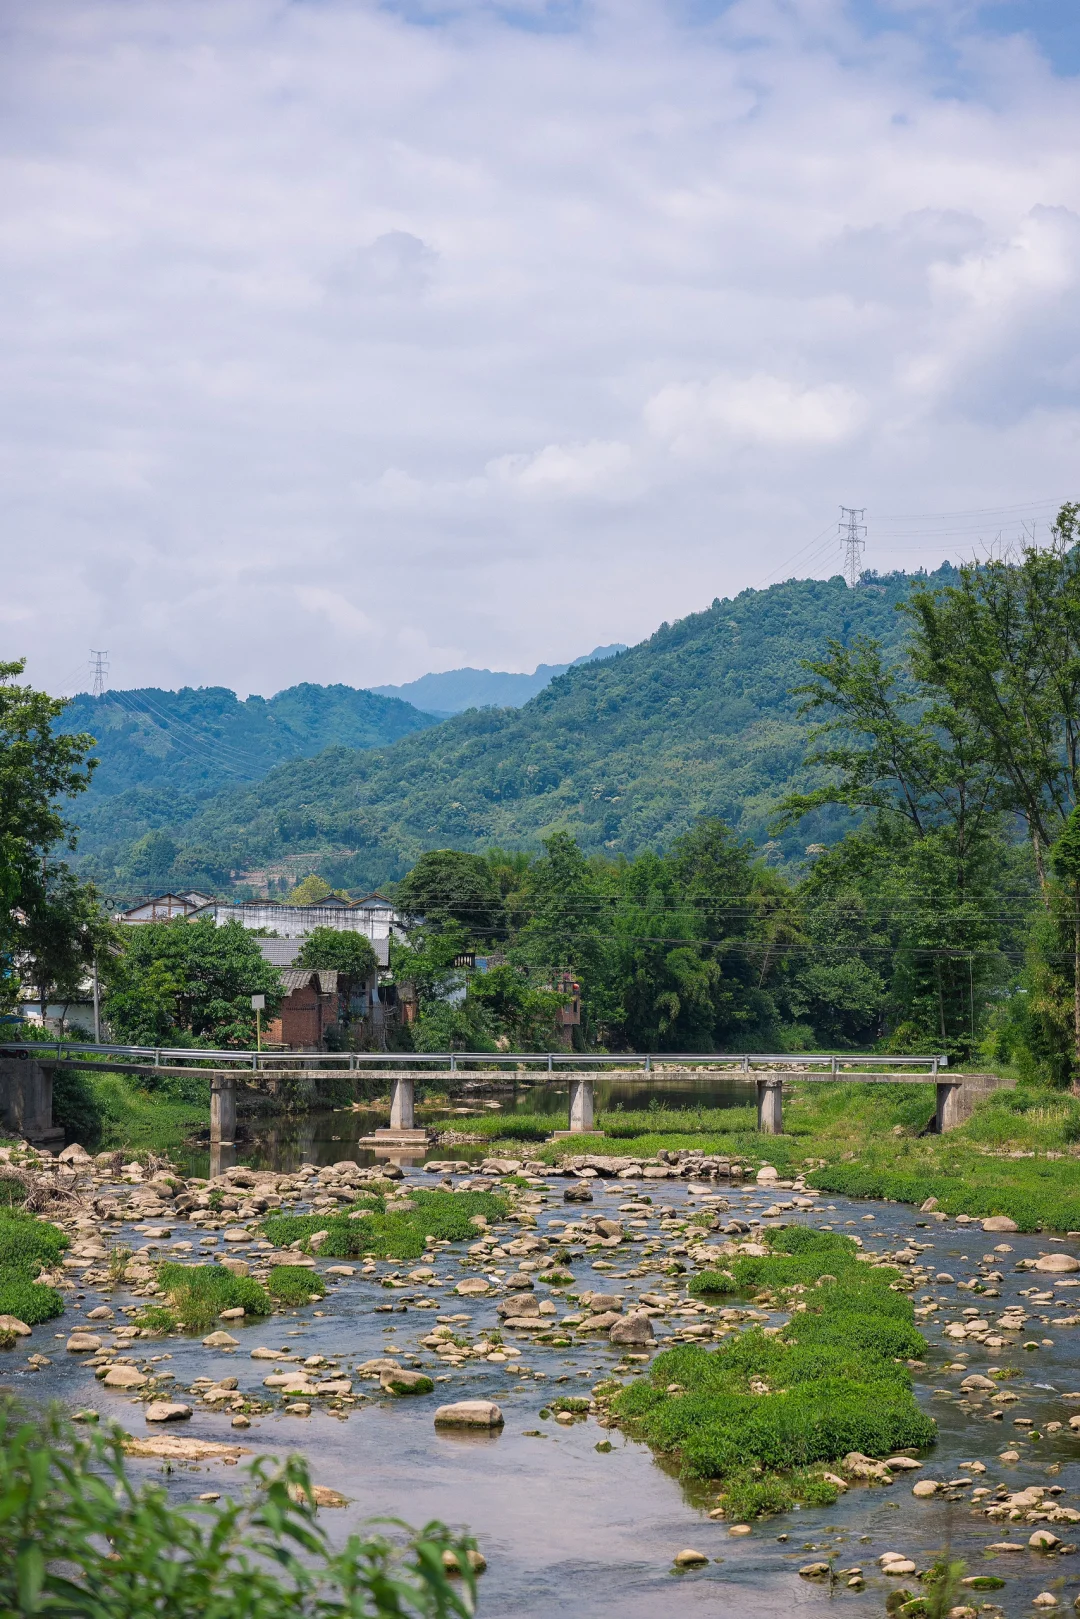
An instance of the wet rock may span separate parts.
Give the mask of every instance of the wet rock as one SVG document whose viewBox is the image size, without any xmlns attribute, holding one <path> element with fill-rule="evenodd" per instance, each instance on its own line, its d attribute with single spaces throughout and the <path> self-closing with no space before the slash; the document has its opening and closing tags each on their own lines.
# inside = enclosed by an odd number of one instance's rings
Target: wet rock
<svg viewBox="0 0 1080 1619">
<path fill-rule="evenodd" d="M 144 1415 L 146 1422 L 159 1423 L 186 1420 L 192 1416 L 192 1406 L 178 1402 L 157 1401 L 150 1404 L 145 1409 Z"/>
<path fill-rule="evenodd" d="M 420 1372 L 397 1369 L 383 1371 L 380 1375 L 380 1386 L 382 1390 L 395 1396 L 427 1395 L 433 1391 L 434 1383 L 431 1377 Z"/>
<path fill-rule="evenodd" d="M 803 1566 L 798 1571 L 800 1577 L 811 1579 L 828 1577 L 830 1570 L 830 1565 L 826 1562 L 815 1562 Z"/>
<path fill-rule="evenodd" d="M 494 1402 L 479 1400 L 466 1400 L 442 1406 L 434 1414 L 435 1426 L 461 1427 L 490 1429 L 503 1426 L 504 1420 L 501 1410 Z"/>
<path fill-rule="evenodd" d="M 841 1469 L 848 1475 L 882 1482 L 891 1482 L 891 1474 L 884 1463 L 857 1452 L 851 1452 L 844 1457 L 840 1464 Z"/>
<path fill-rule="evenodd" d="M 586 1183 L 580 1183 L 566 1188 L 563 1194 L 563 1201 L 569 1203 L 591 1203 L 594 1198 Z"/>
<path fill-rule="evenodd" d="M 728 1530 L 728 1535 L 735 1537 L 744 1537 L 752 1534 L 752 1529 L 750 1525 L 746 1524 L 734 1524 Z"/>
<path fill-rule="evenodd" d="M 219 1319 L 226 1320 L 236 1320 L 244 1318 L 246 1314 L 244 1307 L 236 1306 L 225 1309 L 219 1312 Z"/>
<path fill-rule="evenodd" d="M 908 1457 L 899 1455 L 886 1458 L 884 1464 L 890 1471 L 907 1471 L 920 1469 L 923 1463 Z"/>
<path fill-rule="evenodd" d="M 462 1570 L 458 1554 L 449 1548 L 442 1552 L 442 1564 L 448 1574 L 460 1574 Z M 466 1553 L 467 1560 L 474 1573 L 483 1573 L 487 1567 L 487 1560 L 477 1549 L 469 1549 Z"/>
<path fill-rule="evenodd" d="M 1028 1546 L 1034 1549 L 1048 1551 L 1053 1549 L 1060 1545 L 1060 1538 L 1047 1529 L 1039 1528 L 1032 1533 L 1028 1540 Z"/>
<path fill-rule="evenodd" d="M 755 1178 L 758 1184 L 766 1184 L 774 1182 L 778 1180 L 778 1171 L 772 1165 L 764 1164 L 758 1171 Z"/>
<path fill-rule="evenodd" d="M 1033 1600 L 1033 1605 L 1040 1608 L 1050 1608 L 1058 1605 L 1058 1600 L 1056 1596 L 1048 1592 L 1040 1592 Z"/>
<path fill-rule="evenodd" d="M 3 1314 L 0 1317 L 0 1332 L 11 1333 L 19 1337 L 31 1335 L 32 1328 L 15 1315 Z"/>
<path fill-rule="evenodd" d="M 676 1554 L 673 1560 L 674 1566 L 684 1568 L 702 1566 L 708 1564 L 709 1560 L 707 1555 L 693 1549 L 687 1548 Z"/>
<path fill-rule="evenodd" d="M 960 1388 L 965 1391 L 984 1390 L 993 1391 L 998 1387 L 992 1380 L 979 1374 L 972 1374 L 961 1381 Z"/>
<path fill-rule="evenodd" d="M 70 1352 L 96 1352 L 102 1348 L 102 1339 L 94 1334 L 78 1330 L 71 1333 L 66 1344 L 66 1349 Z"/>
<path fill-rule="evenodd" d="M 240 1446 L 187 1438 L 169 1434 L 156 1434 L 125 1440 L 123 1447 L 126 1453 L 139 1457 L 155 1457 L 174 1460 L 195 1461 L 217 1459 L 237 1460 L 250 1452 Z"/>
<path fill-rule="evenodd" d="M 1019 1230 L 1015 1221 L 1004 1215 L 996 1215 L 983 1220 L 982 1229 L 987 1232 L 1015 1232 Z"/>
<path fill-rule="evenodd" d="M 465 1296 L 488 1294 L 491 1290 L 491 1283 L 481 1277 L 465 1278 L 454 1287 L 454 1293 Z"/>
<path fill-rule="evenodd" d="M 939 1483 L 931 1480 L 920 1480 L 913 1486 L 912 1495 L 918 1498 L 928 1498 L 937 1494 L 941 1487 Z"/>
<path fill-rule="evenodd" d="M 100 1321 L 111 1320 L 113 1317 L 113 1312 L 107 1305 L 101 1305 L 87 1312 L 86 1319 L 90 1321 Z"/>
<path fill-rule="evenodd" d="M 203 1346 L 216 1348 L 223 1347 L 234 1347 L 238 1345 L 239 1340 L 222 1330 L 217 1330 L 202 1339 Z"/>
<path fill-rule="evenodd" d="M 249 1275 L 250 1269 L 248 1262 L 236 1256 L 224 1255 L 219 1262 L 221 1267 L 237 1277 L 245 1277 Z"/>
<path fill-rule="evenodd" d="M 1060 1274 L 1080 1271 L 1080 1261 L 1066 1253 L 1043 1254 L 1034 1262 L 1033 1269 L 1039 1272 Z"/>
<path fill-rule="evenodd" d="M 534 1293 L 528 1293 L 523 1296 L 499 1301 L 496 1307 L 499 1317 L 508 1317 L 519 1318 L 539 1315 L 539 1302 Z"/>
</svg>

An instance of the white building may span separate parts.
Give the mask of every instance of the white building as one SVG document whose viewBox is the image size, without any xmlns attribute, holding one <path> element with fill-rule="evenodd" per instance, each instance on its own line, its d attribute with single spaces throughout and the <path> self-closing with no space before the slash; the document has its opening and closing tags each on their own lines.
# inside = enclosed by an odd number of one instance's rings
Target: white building
<svg viewBox="0 0 1080 1619">
<path fill-rule="evenodd" d="M 381 962 L 385 957 L 390 937 L 403 940 L 405 936 L 404 921 L 391 902 L 375 892 L 352 905 L 337 899 L 310 905 L 289 905 L 262 900 L 232 904 L 214 901 L 190 913 L 191 921 L 210 916 L 219 927 L 230 921 L 237 921 L 248 930 L 264 930 L 285 939 L 301 939 L 318 928 L 364 933 L 374 946 Z"/>
</svg>

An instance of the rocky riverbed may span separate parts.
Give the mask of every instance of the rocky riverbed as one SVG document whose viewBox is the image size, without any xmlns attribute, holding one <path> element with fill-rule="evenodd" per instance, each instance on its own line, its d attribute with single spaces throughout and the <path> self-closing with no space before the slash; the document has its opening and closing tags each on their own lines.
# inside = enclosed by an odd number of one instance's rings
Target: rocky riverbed
<svg viewBox="0 0 1080 1619">
<path fill-rule="evenodd" d="M 336 1531 L 374 1514 L 470 1525 L 487 1557 L 481 1612 L 549 1615 L 562 1602 L 587 1615 L 649 1616 L 677 1609 L 774 1613 L 780 1602 L 809 1613 L 837 1601 L 851 1614 L 881 1614 L 943 1550 L 967 1561 L 966 1605 L 988 1616 L 1071 1609 L 1080 1585 L 1080 1238 L 1023 1235 L 895 1205 L 849 1203 L 729 1162 L 580 1159 L 557 1174 L 538 1162 L 491 1160 L 389 1170 L 399 1208 L 419 1186 L 502 1191 L 511 1199 L 510 1215 L 463 1244 L 432 1243 L 418 1261 L 340 1260 L 273 1250 L 259 1228 L 270 1209 L 331 1214 L 388 1169 L 306 1165 L 289 1175 L 236 1168 L 212 1183 L 74 1154 L 59 1177 L 69 1199 L 48 1212 L 74 1239 L 54 1277 L 65 1297 L 65 1317 L 36 1327 L 0 1359 L 5 1387 L 120 1423 L 133 1435 L 133 1468 L 165 1469 L 178 1499 L 235 1489 L 242 1454 L 305 1451 Z M 791 1221 L 857 1236 L 870 1261 L 894 1264 L 930 1346 L 913 1371 L 918 1399 L 938 1423 L 938 1445 L 883 1468 L 853 1456 L 834 1470 L 843 1488 L 835 1504 L 740 1525 L 724 1515 L 718 1485 L 683 1487 L 668 1466 L 613 1425 L 606 1398 L 674 1341 L 718 1342 L 754 1324 L 779 1329 L 786 1315 L 747 1298 L 697 1299 L 686 1291 L 692 1275 L 738 1251 L 753 1253 L 763 1230 Z M 157 1299 L 161 1261 L 215 1259 L 256 1279 L 282 1260 L 321 1275 L 327 1296 L 268 1317 L 231 1316 L 198 1335 L 153 1335 L 134 1319 Z M 466 1423 L 435 1421 L 439 1410 L 472 1404 Z"/>
</svg>

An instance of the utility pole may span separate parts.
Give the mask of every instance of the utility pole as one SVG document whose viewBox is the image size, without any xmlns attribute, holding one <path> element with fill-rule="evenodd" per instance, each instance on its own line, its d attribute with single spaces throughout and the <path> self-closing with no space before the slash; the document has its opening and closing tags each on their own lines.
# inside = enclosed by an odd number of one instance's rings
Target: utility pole
<svg viewBox="0 0 1080 1619">
<path fill-rule="evenodd" d="M 96 1046 L 101 1043 L 100 1016 L 100 996 L 96 950 L 93 960 L 93 1007 L 94 1029 L 94 1042 Z"/>
<path fill-rule="evenodd" d="M 861 563 L 862 553 L 865 543 L 866 527 L 862 520 L 865 516 L 865 508 L 859 509 L 840 506 L 842 517 L 838 527 L 845 544 L 844 574 L 850 587 L 856 588 L 862 570 Z"/>
<path fill-rule="evenodd" d="M 109 673 L 109 666 L 107 662 L 108 652 L 91 649 L 92 673 L 92 695 L 96 697 L 102 697 L 106 689 L 106 680 Z"/>
</svg>

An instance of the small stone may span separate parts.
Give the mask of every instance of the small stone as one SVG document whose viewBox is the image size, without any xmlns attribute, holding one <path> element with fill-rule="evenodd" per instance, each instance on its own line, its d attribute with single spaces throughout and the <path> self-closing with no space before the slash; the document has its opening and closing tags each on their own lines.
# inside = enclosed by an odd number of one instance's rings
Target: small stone
<svg viewBox="0 0 1080 1619">
<path fill-rule="evenodd" d="M 483 1277 L 470 1277 L 458 1282 L 454 1289 L 455 1293 L 464 1296 L 488 1294 L 491 1290 L 491 1284 Z"/>
<path fill-rule="evenodd" d="M 244 1307 L 230 1307 L 224 1310 L 219 1313 L 219 1318 L 223 1320 L 235 1320 L 244 1318 L 246 1314 Z"/>
<path fill-rule="evenodd" d="M 241 1413 L 234 1416 L 231 1421 L 232 1428 L 243 1429 L 251 1427 L 250 1419 L 245 1415 Z"/>
<path fill-rule="evenodd" d="M 91 1321 L 108 1320 L 113 1319 L 113 1312 L 107 1305 L 102 1305 L 96 1307 L 87 1313 L 86 1319 Z"/>
<path fill-rule="evenodd" d="M 935 1282 L 942 1285 L 949 1284 L 953 1284 L 955 1279 L 951 1274 L 943 1272 L 935 1275 Z"/>
<path fill-rule="evenodd" d="M 830 1565 L 826 1562 L 815 1562 L 803 1566 L 798 1571 L 800 1577 L 811 1579 L 819 1578 L 828 1576 L 830 1572 Z"/>
<path fill-rule="evenodd" d="M 764 1184 L 774 1182 L 778 1179 L 778 1171 L 772 1166 L 764 1163 L 758 1171 L 755 1178 L 758 1184 Z"/>
<path fill-rule="evenodd" d="M 461 1567 L 458 1555 L 452 1550 L 448 1549 L 443 1551 L 441 1559 L 445 1570 L 450 1574 L 461 1574 Z M 474 1573 L 483 1573 L 487 1567 L 487 1560 L 477 1549 L 469 1549 L 466 1554 L 470 1566 Z"/>
<path fill-rule="evenodd" d="M 1042 1550 L 1051 1550 L 1060 1544 L 1060 1538 L 1044 1527 L 1034 1531 L 1027 1541 L 1030 1548 Z"/>
<path fill-rule="evenodd" d="M 434 1387 L 432 1378 L 420 1372 L 397 1369 L 383 1371 L 380 1376 L 380 1386 L 383 1391 L 398 1396 L 424 1395 L 432 1392 Z"/>
<path fill-rule="evenodd" d="M 147 1422 L 162 1423 L 189 1419 L 192 1414 L 192 1407 L 183 1403 L 176 1402 L 156 1401 L 147 1406 L 144 1415 Z"/>
<path fill-rule="evenodd" d="M 883 1465 L 893 1471 L 916 1470 L 922 1468 L 922 1463 L 906 1456 L 899 1455 L 886 1458 Z"/>
<path fill-rule="evenodd" d="M 1054 1607 L 1058 1605 L 1057 1598 L 1052 1593 L 1046 1592 L 1040 1592 L 1033 1600 L 1033 1605 L 1038 1607 L 1045 1608 Z"/>
<path fill-rule="evenodd" d="M 435 1426 L 468 1427 L 489 1429 L 503 1426 L 504 1420 L 501 1410 L 494 1402 L 479 1400 L 466 1400 L 442 1406 L 434 1413 Z"/>
<path fill-rule="evenodd" d="M 932 1480 L 919 1480 L 913 1487 L 912 1494 L 918 1498 L 928 1498 L 937 1494 L 940 1488 L 940 1484 Z"/>
<path fill-rule="evenodd" d="M 676 1554 L 673 1560 L 674 1565 L 681 1568 L 700 1566 L 708 1564 L 709 1560 L 708 1556 L 693 1549 L 687 1548 Z"/>
<path fill-rule="evenodd" d="M 882 1574 L 891 1577 L 901 1577 L 916 1573 L 916 1565 L 913 1560 L 906 1558 L 897 1558 L 882 1565 Z"/>
<path fill-rule="evenodd" d="M 746 1524 L 734 1524 L 728 1530 L 728 1534 L 732 1536 L 741 1537 L 747 1536 L 752 1533 L 752 1529 L 750 1525 Z"/>
<path fill-rule="evenodd" d="M 237 1345 L 239 1341 L 227 1332 L 217 1329 L 202 1340 L 203 1345 L 207 1347 L 232 1347 Z"/>
<path fill-rule="evenodd" d="M 1014 1463 L 1020 1460 L 1019 1453 L 1011 1449 L 999 1454 L 999 1458 L 1002 1462 L 1009 1463 Z"/>
</svg>

